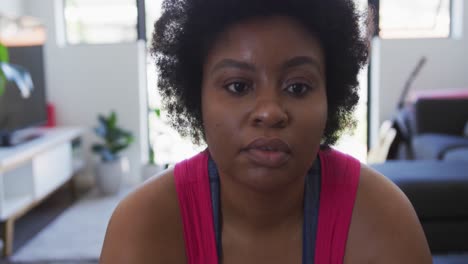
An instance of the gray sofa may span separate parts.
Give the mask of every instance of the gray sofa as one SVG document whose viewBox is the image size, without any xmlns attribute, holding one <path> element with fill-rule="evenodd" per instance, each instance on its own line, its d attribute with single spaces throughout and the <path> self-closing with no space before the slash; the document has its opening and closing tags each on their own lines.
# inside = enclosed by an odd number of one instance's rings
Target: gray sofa
<svg viewBox="0 0 468 264">
<path fill-rule="evenodd" d="M 406 141 L 400 146 L 399 157 L 403 159 L 426 160 L 434 160 L 459 159 L 468 160 L 468 135 L 465 135 L 465 130 L 468 123 L 468 98 L 462 97 L 442 97 L 440 98 L 430 97 L 428 98 L 420 98 L 406 110 L 401 112 L 400 123 L 405 133 L 404 137 Z M 454 150 L 456 154 L 451 153 Z"/>
<path fill-rule="evenodd" d="M 456 252 L 468 252 L 468 136 L 465 132 L 468 120 L 468 98 L 465 94 L 461 96 L 421 97 L 408 107 L 399 112 L 396 119 L 399 139 L 393 153 L 392 159 L 380 164 L 372 165 L 373 168 L 382 173 L 399 186 L 412 203 L 422 224 L 433 254 L 444 254 Z"/>
<path fill-rule="evenodd" d="M 380 164 L 371 165 L 372 167 L 383 174 L 399 186 L 409 199 L 414 207 L 422 224 L 432 252 L 434 254 L 444 254 L 454 252 L 468 252 L 468 162 L 457 160 L 436 161 L 438 160 L 421 160 L 419 161 L 391 161 Z"/>
</svg>

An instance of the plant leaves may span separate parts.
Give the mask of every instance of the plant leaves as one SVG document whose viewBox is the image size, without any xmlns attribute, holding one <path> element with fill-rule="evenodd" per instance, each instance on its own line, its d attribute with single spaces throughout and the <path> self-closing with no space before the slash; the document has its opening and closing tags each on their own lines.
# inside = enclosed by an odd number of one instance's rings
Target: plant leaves
<svg viewBox="0 0 468 264">
<path fill-rule="evenodd" d="M 155 152 L 152 146 L 150 146 L 149 151 L 149 163 L 153 165 L 156 164 L 155 157 Z"/>
<path fill-rule="evenodd" d="M 0 43 L 0 62 L 8 63 L 9 61 L 9 55 L 7 47 Z M 7 81 L 6 77 L 3 72 L 4 71 L 0 70 L 0 96 L 1 96 L 5 93 Z"/>
<path fill-rule="evenodd" d="M 116 145 L 112 147 L 110 151 L 114 154 L 116 154 L 121 151 L 127 148 L 128 146 L 128 144 L 123 144 L 119 145 Z"/>
<path fill-rule="evenodd" d="M 34 88 L 34 85 L 29 71 L 25 68 L 19 65 L 10 64 L 5 62 L 0 62 L 0 71 L 2 76 L 5 77 L 6 81 L 11 81 L 15 83 L 17 87 L 20 91 L 23 98 L 29 98 Z"/>
<path fill-rule="evenodd" d="M 105 142 L 102 144 L 97 144 L 93 145 L 93 152 L 99 154 L 104 162 L 114 160 L 118 157 L 118 153 L 129 147 L 130 144 L 134 141 L 134 137 L 132 133 L 117 126 L 117 114 L 113 110 L 108 117 L 102 115 L 98 115 L 98 120 L 99 124 L 94 130 L 97 136 L 99 136 Z"/>
<path fill-rule="evenodd" d="M 112 111 L 112 112 L 108 120 L 109 124 L 109 127 L 114 128 L 116 128 L 117 117 L 115 111 Z"/>
<path fill-rule="evenodd" d="M 91 149 L 92 149 L 93 152 L 97 153 L 101 151 L 101 150 L 105 148 L 106 147 L 101 144 L 93 144 Z"/>
<path fill-rule="evenodd" d="M 6 78 L 4 77 L 2 72 L 0 72 L 0 96 L 1 96 L 5 93 L 6 89 Z"/>
<path fill-rule="evenodd" d="M 8 63 L 9 61 L 9 55 L 8 48 L 2 44 L 0 42 L 0 62 L 3 62 Z"/>
<path fill-rule="evenodd" d="M 99 126 L 94 128 L 94 130 L 96 134 L 97 135 L 103 138 L 106 136 L 106 127 L 103 125 L 99 125 Z"/>
</svg>

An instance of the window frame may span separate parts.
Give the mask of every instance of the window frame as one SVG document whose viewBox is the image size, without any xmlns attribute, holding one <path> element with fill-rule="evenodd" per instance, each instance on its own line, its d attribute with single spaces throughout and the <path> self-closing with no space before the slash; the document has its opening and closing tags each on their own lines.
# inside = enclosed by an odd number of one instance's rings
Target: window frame
<svg viewBox="0 0 468 264">
<path fill-rule="evenodd" d="M 453 36 L 453 7 L 454 1 L 452 0 L 448 0 L 449 2 L 449 18 L 450 16 L 449 32 L 447 37 L 423 37 L 409 38 L 405 37 L 389 38 L 385 38 L 381 36 L 380 17 L 381 6 L 380 3 L 381 0 L 369 0 L 368 2 L 369 6 L 373 6 L 375 11 L 374 22 L 374 27 L 375 29 L 374 36 L 384 39 L 451 39 Z"/>
<path fill-rule="evenodd" d="M 109 42 L 97 43 L 91 43 L 84 41 L 78 43 L 74 43 L 70 42 L 68 34 L 68 29 L 67 22 L 65 14 L 65 10 L 67 6 L 66 0 L 62 0 L 63 26 L 64 24 L 63 30 L 64 34 L 65 44 L 70 46 L 87 45 L 108 45 L 124 43 L 129 43 L 136 42 L 140 40 L 147 41 L 145 30 L 146 32 L 146 26 L 145 22 L 146 18 L 145 11 L 145 0 L 135 0 L 135 6 L 137 9 L 137 15 L 135 31 L 136 33 L 136 39 L 128 41 Z"/>
</svg>

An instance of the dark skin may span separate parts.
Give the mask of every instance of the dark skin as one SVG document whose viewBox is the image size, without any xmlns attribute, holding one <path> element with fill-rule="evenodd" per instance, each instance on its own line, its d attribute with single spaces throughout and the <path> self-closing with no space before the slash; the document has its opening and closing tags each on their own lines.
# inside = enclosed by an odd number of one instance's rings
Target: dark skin
<svg viewBox="0 0 468 264">
<path fill-rule="evenodd" d="M 219 169 L 221 182 L 221 202 L 223 218 L 222 240 L 223 250 L 222 263 L 302 263 L 303 190 L 304 176 L 316 158 L 327 117 L 327 110 L 324 53 L 317 38 L 293 20 L 285 17 L 271 17 L 251 20 L 232 26 L 219 36 L 209 53 L 204 65 L 202 91 L 202 113 L 208 148 Z M 402 192 L 382 175 L 362 165 L 360 182 L 348 238 L 344 263 L 432 263 L 428 246 L 414 210 Z M 141 187 L 119 204 L 110 221 L 101 257 L 101 263 L 186 263 L 182 226 L 172 170 L 170 170 Z M 281 140 L 289 148 L 283 153 L 273 153 L 269 150 L 251 151 L 247 146 L 258 138 L 275 139 Z"/>
</svg>

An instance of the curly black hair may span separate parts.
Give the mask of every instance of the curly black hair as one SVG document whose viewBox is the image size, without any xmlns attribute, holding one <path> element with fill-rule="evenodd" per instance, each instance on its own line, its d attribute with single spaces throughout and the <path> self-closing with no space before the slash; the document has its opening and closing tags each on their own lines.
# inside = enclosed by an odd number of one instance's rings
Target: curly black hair
<svg viewBox="0 0 468 264">
<path fill-rule="evenodd" d="M 352 113 L 359 100 L 357 75 L 360 69 L 367 63 L 368 53 L 368 34 L 361 34 L 359 23 L 361 16 L 352 0 L 164 0 L 162 17 L 155 23 L 151 51 L 159 73 L 158 86 L 164 101 L 164 106 L 168 111 L 172 125 L 182 136 L 191 136 L 195 144 L 205 141 L 201 108 L 201 87 L 204 61 L 217 36 L 228 27 L 243 20 L 263 16 L 283 15 L 293 18 L 318 37 L 325 53 L 328 112 L 328 118 L 322 141 L 323 146 L 333 145 L 345 129 L 356 126 Z"/>
</svg>

